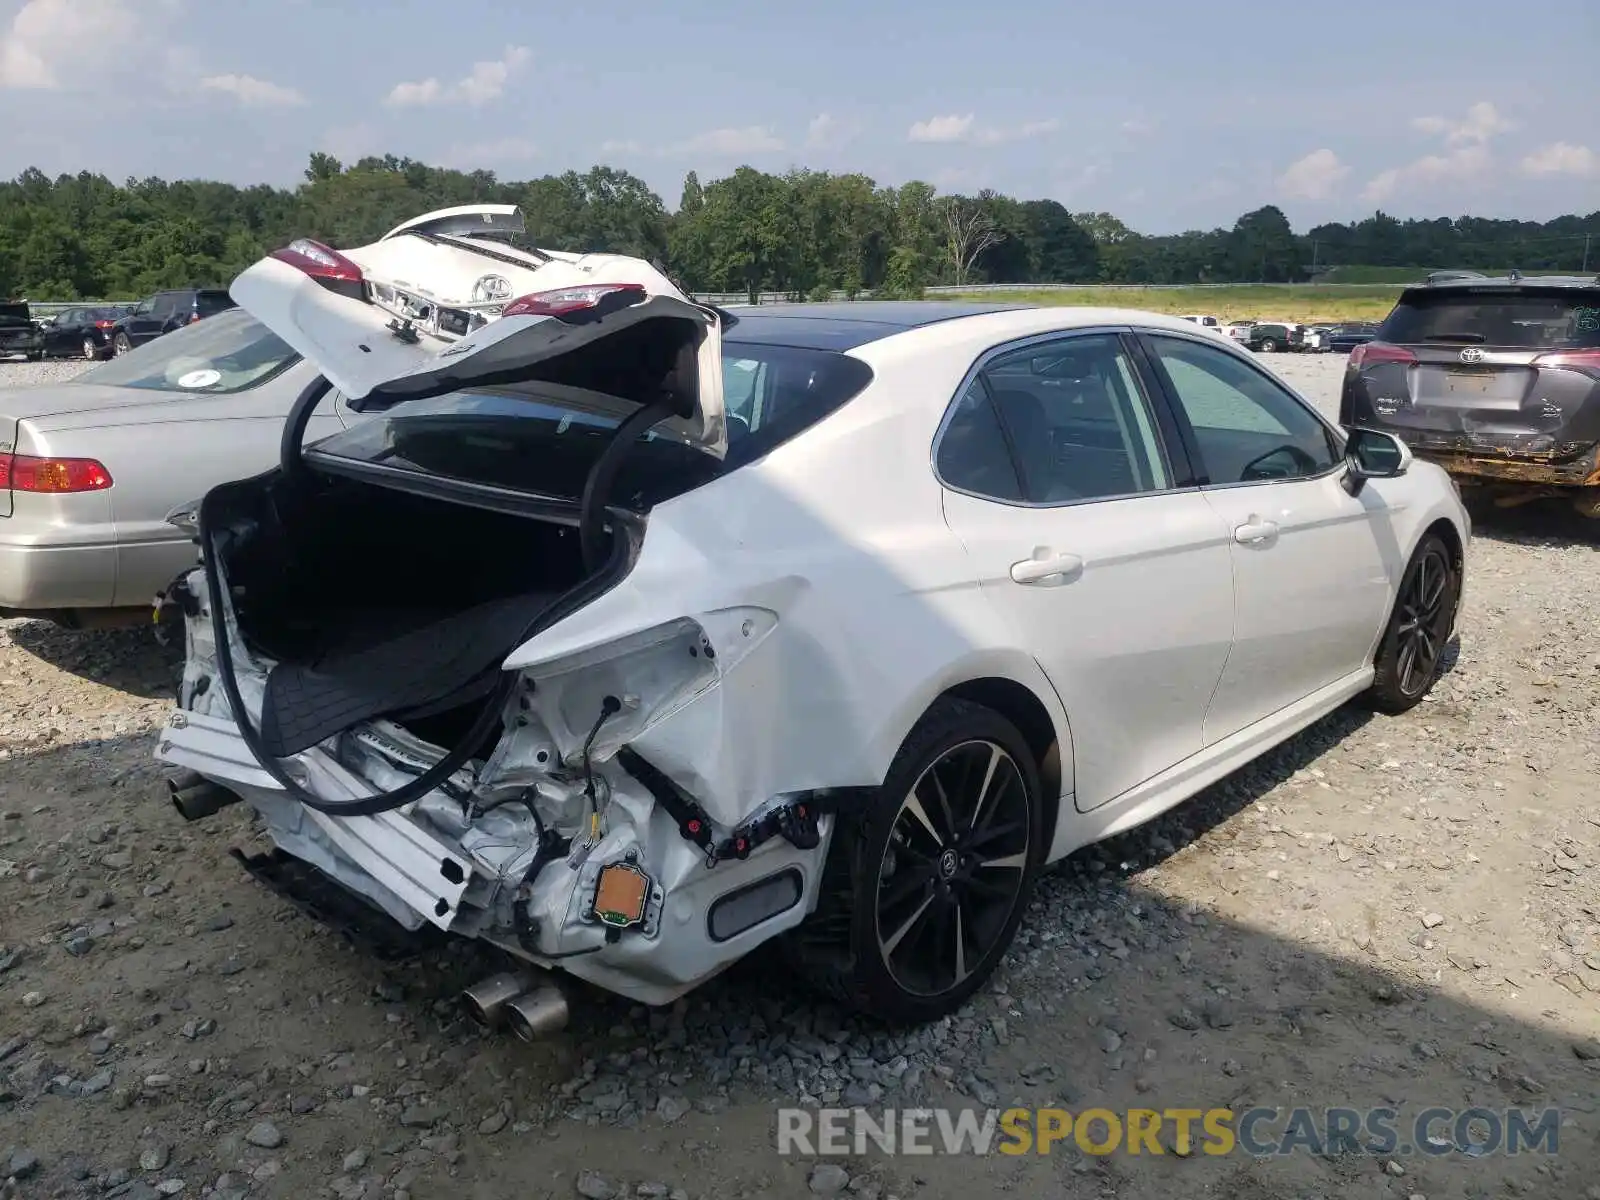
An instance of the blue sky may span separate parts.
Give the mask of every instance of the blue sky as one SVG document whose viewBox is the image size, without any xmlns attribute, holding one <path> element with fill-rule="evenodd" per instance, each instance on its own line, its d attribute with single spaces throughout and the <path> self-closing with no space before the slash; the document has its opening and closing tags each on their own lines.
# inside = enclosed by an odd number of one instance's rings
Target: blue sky
<svg viewBox="0 0 1600 1200">
<path fill-rule="evenodd" d="M 742 163 L 777 172 L 794 165 L 865 172 L 884 184 L 923 178 L 950 192 L 990 186 L 1023 198 L 1054 197 L 1074 210 L 1108 210 L 1149 233 L 1224 225 L 1260 203 L 1279 203 L 1297 229 L 1383 210 L 1403 216 L 1476 215 L 1537 219 L 1600 208 L 1600 3 L 1408 0 L 1237 5 L 1149 0 L 1090 6 L 1031 0 L 927 0 L 916 6 L 862 0 L 743 5 L 482 0 L 470 5 L 384 0 L 0 0 L 0 177 L 28 168 L 291 184 L 318 148 L 344 159 L 387 152 L 521 178 L 606 162 L 640 174 L 674 207 L 687 169 L 711 179 Z"/>
</svg>

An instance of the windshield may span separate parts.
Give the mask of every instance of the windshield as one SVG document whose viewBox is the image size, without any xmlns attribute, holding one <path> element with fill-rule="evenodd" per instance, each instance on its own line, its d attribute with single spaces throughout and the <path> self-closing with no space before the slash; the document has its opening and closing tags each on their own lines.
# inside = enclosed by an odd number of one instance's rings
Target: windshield
<svg viewBox="0 0 1600 1200">
<path fill-rule="evenodd" d="M 1381 340 L 1398 344 L 1455 343 L 1526 349 L 1600 348 L 1600 290 L 1565 288 L 1553 289 L 1419 291 L 1406 293 L 1379 330 Z"/>
<path fill-rule="evenodd" d="M 297 354 L 283 341 L 242 309 L 233 309 L 202 321 L 185 325 L 75 377 L 78 382 L 113 386 L 210 394 L 230 394 L 250 389 L 277 375 L 299 359 Z"/>
<path fill-rule="evenodd" d="M 586 393 L 543 383 L 518 388 L 482 389 L 400 404 L 308 448 L 313 455 L 395 466 L 431 475 L 489 484 L 534 494 L 572 498 L 581 494 L 587 473 L 615 425 L 610 418 L 581 411 Z M 864 362 L 832 351 L 724 342 L 724 400 L 728 421 L 728 454 L 720 461 L 669 434 L 650 433 L 625 461 L 614 493 L 622 503 L 643 510 L 761 457 L 836 411 L 864 388 L 873 376 Z"/>
</svg>

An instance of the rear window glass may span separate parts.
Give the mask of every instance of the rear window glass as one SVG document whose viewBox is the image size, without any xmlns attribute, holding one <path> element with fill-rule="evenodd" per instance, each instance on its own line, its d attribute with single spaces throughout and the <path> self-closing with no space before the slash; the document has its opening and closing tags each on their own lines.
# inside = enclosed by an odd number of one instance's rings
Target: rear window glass
<svg viewBox="0 0 1600 1200">
<path fill-rule="evenodd" d="M 1379 330 L 1379 337 L 1388 343 L 1410 344 L 1433 342 L 1476 344 L 1509 348 L 1548 349 L 1600 347 L 1600 290 L 1561 289 L 1541 292 L 1536 290 L 1432 293 L 1406 293 Z"/>
<path fill-rule="evenodd" d="M 224 291 L 202 291 L 197 294 L 195 309 L 201 316 L 211 316 L 235 307 L 234 303 L 228 293 Z"/>
<path fill-rule="evenodd" d="M 207 394 L 233 394 L 261 385 L 298 360 L 298 356 L 287 344 L 244 311 L 236 309 L 211 318 L 183 326 L 74 377 L 76 382 L 144 389 Z"/>
<path fill-rule="evenodd" d="M 525 389 L 485 389 L 402 403 L 315 444 L 315 454 L 396 467 L 538 494 L 574 498 L 580 494 L 589 469 L 615 427 L 612 418 L 580 411 L 580 393 L 573 392 L 565 405 L 551 385 L 528 384 Z M 624 461 L 614 495 L 632 507 L 645 509 L 760 458 L 822 420 L 863 390 L 873 375 L 864 362 L 846 355 L 814 349 L 723 342 L 724 401 L 728 420 L 728 452 L 721 462 L 667 432 L 647 434 L 643 446 Z"/>
</svg>

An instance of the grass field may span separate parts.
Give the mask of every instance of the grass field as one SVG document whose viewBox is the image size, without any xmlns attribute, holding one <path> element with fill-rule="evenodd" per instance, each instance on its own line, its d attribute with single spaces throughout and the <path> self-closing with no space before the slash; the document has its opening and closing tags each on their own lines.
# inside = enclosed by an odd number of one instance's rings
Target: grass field
<svg viewBox="0 0 1600 1200">
<path fill-rule="evenodd" d="M 1328 321 L 1378 321 L 1389 313 L 1401 289 L 1399 285 L 1317 286 L 1243 286 L 1192 288 L 1091 288 L 994 293 L 942 294 L 939 299 L 964 299 L 1050 305 L 1090 306 L 1135 309 L 1178 315 L 1196 313 L 1213 314 L 1225 320 L 1274 318 L 1305 323 Z"/>
</svg>

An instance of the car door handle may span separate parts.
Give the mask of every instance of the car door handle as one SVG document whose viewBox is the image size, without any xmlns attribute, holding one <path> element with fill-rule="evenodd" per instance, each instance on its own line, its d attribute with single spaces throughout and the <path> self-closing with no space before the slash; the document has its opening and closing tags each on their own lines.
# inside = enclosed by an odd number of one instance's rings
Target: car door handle
<svg viewBox="0 0 1600 1200">
<path fill-rule="evenodd" d="M 1257 544 L 1271 539 L 1278 533 L 1279 527 L 1276 522 L 1264 519 L 1252 514 L 1245 523 L 1236 527 L 1234 531 L 1235 540 L 1242 544 Z"/>
<path fill-rule="evenodd" d="M 1081 573 L 1083 566 L 1082 558 L 1070 553 L 1055 554 L 1047 550 L 1035 550 L 1034 556 L 1012 564 L 1010 571 L 1011 578 L 1018 584 L 1055 586 L 1067 582 Z"/>
</svg>

